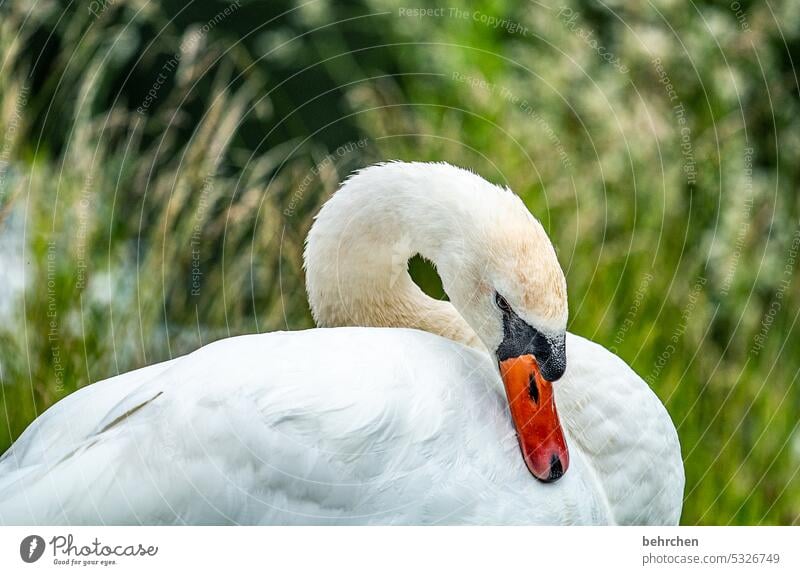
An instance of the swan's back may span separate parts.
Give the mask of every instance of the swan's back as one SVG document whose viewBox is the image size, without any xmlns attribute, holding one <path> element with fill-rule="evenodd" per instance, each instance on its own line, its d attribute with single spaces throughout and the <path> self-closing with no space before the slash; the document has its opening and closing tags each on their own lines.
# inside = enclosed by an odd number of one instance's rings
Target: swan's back
<svg viewBox="0 0 800 575">
<path fill-rule="evenodd" d="M 43 414 L 0 461 L 0 523 L 304 523 L 600 523 L 611 521 L 579 453 L 569 474 L 556 484 L 543 485 L 532 478 L 523 464 L 497 376 L 486 355 L 437 336 L 407 329 L 336 328 L 229 338 L 207 346 L 190 355 L 89 386 Z"/>
<path fill-rule="evenodd" d="M 571 449 L 577 448 L 590 460 L 592 469 L 602 487 L 615 522 L 621 524 L 677 524 L 680 520 L 685 480 L 679 439 L 674 425 L 664 405 L 647 384 L 618 356 L 596 343 L 574 334 L 567 333 L 568 365 L 565 376 L 555 385 L 559 410 L 569 431 Z"/>
</svg>

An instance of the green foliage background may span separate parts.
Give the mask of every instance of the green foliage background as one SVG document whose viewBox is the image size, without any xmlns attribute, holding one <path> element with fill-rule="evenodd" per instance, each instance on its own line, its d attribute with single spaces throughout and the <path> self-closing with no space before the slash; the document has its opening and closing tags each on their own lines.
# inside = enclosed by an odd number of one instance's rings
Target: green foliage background
<svg viewBox="0 0 800 575">
<path fill-rule="evenodd" d="M 397 0 L 192 2 L 129 0 L 30 3 L 13 0 L 0 8 L 0 452 L 47 406 L 92 381 L 181 354 L 228 334 L 312 327 L 302 279 L 302 243 L 315 211 L 350 171 L 383 159 L 449 161 L 513 188 L 543 222 L 558 249 L 570 288 L 570 329 L 613 349 L 647 379 L 669 410 L 681 436 L 687 475 L 685 524 L 800 524 L 800 472 L 798 309 L 800 91 L 794 63 L 800 59 L 800 12 L 788 2 L 491 1 L 409 4 Z M 428 292 L 442 295 L 434 272 L 420 261 L 412 261 L 413 274 Z M 422 6 L 439 10 L 429 15 L 408 14 Z"/>
</svg>

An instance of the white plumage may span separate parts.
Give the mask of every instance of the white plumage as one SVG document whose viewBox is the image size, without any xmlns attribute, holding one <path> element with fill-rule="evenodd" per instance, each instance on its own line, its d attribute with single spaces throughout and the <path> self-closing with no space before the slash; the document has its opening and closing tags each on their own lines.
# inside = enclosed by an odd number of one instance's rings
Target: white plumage
<svg viewBox="0 0 800 575">
<path fill-rule="evenodd" d="M 462 524 L 553 524 L 678 523 L 681 507 L 683 471 L 677 434 L 663 405 L 640 378 L 612 353 L 578 336 L 567 335 L 567 371 L 553 386 L 571 457 L 570 469 L 559 481 L 545 485 L 533 478 L 523 462 L 495 362 L 454 315 L 457 331 L 474 348 L 432 333 L 397 327 L 342 327 L 235 337 L 215 342 L 185 356 L 95 383 L 65 398 L 36 419 L 0 461 L 0 524 Z M 323 289 L 311 295 L 316 317 L 330 307 Z M 491 342 L 496 326 L 473 326 L 481 343 Z M 428 170 L 420 164 L 389 164 L 394 169 Z M 391 309 L 392 305 L 374 284 L 369 291 Z M 377 316 L 363 312 L 359 323 L 375 326 Z M 379 316 L 400 323 L 392 312 Z M 452 323 L 443 323 L 441 332 L 452 331 Z M 437 164 L 436 172 L 457 169 Z M 396 290 L 397 276 L 386 288 Z"/>
</svg>

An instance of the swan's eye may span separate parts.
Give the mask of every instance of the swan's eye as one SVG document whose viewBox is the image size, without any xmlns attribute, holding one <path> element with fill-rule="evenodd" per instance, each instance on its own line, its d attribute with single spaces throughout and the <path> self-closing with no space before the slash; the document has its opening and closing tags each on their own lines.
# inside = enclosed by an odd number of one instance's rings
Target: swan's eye
<svg viewBox="0 0 800 575">
<path fill-rule="evenodd" d="M 506 313 L 511 312 L 511 307 L 508 303 L 506 299 L 498 293 L 496 291 L 495 298 L 495 302 L 499 309 Z"/>
</svg>

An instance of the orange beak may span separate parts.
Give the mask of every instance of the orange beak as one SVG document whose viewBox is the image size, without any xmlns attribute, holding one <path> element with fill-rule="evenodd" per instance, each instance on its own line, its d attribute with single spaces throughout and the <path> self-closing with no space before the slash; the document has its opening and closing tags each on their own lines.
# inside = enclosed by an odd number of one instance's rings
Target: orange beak
<svg viewBox="0 0 800 575">
<path fill-rule="evenodd" d="M 569 453 L 556 409 L 552 383 L 543 378 L 535 358 L 530 354 L 501 361 L 499 365 L 524 461 L 530 472 L 539 480 L 549 482 L 559 479 L 567 470 L 569 463 Z"/>
</svg>

